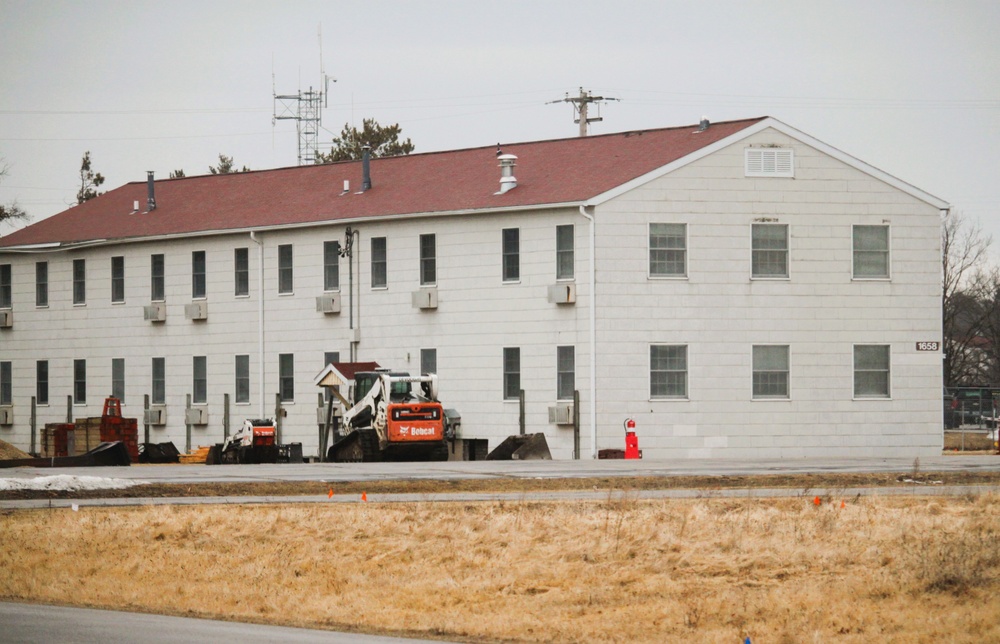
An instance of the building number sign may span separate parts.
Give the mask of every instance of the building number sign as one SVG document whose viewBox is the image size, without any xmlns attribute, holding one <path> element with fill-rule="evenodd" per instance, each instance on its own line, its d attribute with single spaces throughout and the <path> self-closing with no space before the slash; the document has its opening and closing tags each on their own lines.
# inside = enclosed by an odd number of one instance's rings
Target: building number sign
<svg viewBox="0 0 1000 644">
<path fill-rule="evenodd" d="M 916 342 L 916 351 L 938 351 L 940 348 L 940 343 L 935 341 L 931 342 Z"/>
</svg>

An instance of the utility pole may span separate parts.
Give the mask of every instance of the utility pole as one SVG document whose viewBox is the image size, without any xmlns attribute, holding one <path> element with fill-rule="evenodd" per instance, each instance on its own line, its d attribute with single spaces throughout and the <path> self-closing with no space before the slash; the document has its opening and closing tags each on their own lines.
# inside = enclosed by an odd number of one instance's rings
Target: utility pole
<svg viewBox="0 0 1000 644">
<path fill-rule="evenodd" d="M 588 115 L 589 109 L 589 104 L 596 103 L 599 107 L 601 103 L 608 101 L 620 101 L 621 99 L 609 97 L 597 96 L 593 96 L 591 92 L 585 91 L 580 87 L 578 96 L 570 97 L 568 93 L 563 99 L 548 102 L 547 104 L 552 104 L 561 102 L 565 102 L 573 104 L 575 118 L 574 122 L 579 124 L 579 137 L 585 137 L 588 133 L 588 124 L 592 122 L 598 122 L 603 120 L 599 113 L 595 118 Z"/>
</svg>

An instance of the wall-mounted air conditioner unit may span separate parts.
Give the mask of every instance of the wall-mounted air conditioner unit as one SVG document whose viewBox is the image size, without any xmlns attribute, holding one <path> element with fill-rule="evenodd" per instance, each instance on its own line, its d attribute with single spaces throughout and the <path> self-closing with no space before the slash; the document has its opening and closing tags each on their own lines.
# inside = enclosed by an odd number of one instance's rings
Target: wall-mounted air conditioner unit
<svg viewBox="0 0 1000 644">
<path fill-rule="evenodd" d="M 329 293 L 316 297 L 316 311 L 326 314 L 338 314 L 341 310 L 341 297 L 339 293 Z"/>
<path fill-rule="evenodd" d="M 192 320 L 207 320 L 208 314 L 207 301 L 198 301 L 185 305 L 185 318 Z"/>
<path fill-rule="evenodd" d="M 435 310 L 438 306 L 438 293 L 436 288 L 425 288 L 412 292 L 412 307 L 423 310 Z"/>
<path fill-rule="evenodd" d="M 14 420 L 13 407 L 11 406 L 4 406 L 0 408 L 0 426 L 8 426 L 13 425 Z"/>
<path fill-rule="evenodd" d="M 566 282 L 548 286 L 548 302 L 560 305 L 569 304 L 574 304 L 576 301 L 576 284 L 573 282 Z"/>
<path fill-rule="evenodd" d="M 166 304 L 161 302 L 162 303 L 154 303 L 148 306 L 143 306 L 144 314 L 144 320 L 152 322 L 164 322 L 166 318 Z"/>
<path fill-rule="evenodd" d="M 574 408 L 572 403 L 563 403 L 548 408 L 549 423 L 559 425 L 572 425 L 574 421 Z"/>
<path fill-rule="evenodd" d="M 0 311 L 0 328 L 11 328 L 13 325 L 13 312 L 9 310 Z"/>
<path fill-rule="evenodd" d="M 153 406 L 148 409 L 144 410 L 144 424 L 156 426 L 161 426 L 166 424 L 166 406 Z"/>
<path fill-rule="evenodd" d="M 191 408 L 187 408 L 185 414 L 185 424 L 192 425 L 208 425 L 208 412 L 207 408 L 201 407 L 193 407 Z"/>
</svg>

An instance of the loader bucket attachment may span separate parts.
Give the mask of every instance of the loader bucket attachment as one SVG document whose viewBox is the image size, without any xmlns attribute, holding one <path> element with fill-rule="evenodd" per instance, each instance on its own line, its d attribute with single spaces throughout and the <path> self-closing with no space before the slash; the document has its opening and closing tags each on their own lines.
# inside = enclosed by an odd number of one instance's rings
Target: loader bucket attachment
<svg viewBox="0 0 1000 644">
<path fill-rule="evenodd" d="M 503 442 L 487 455 L 486 460 L 552 460 L 551 454 L 544 433 L 508 436 Z"/>
</svg>

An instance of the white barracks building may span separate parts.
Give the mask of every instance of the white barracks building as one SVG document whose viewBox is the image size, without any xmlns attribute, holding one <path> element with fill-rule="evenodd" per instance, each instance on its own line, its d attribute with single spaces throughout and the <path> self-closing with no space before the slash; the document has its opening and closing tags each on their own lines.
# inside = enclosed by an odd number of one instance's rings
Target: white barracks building
<svg viewBox="0 0 1000 644">
<path fill-rule="evenodd" d="M 120 396 L 125 416 L 149 422 L 150 441 L 198 446 L 222 441 L 224 422 L 236 429 L 246 417 L 281 417 L 282 442 L 301 442 L 306 457 L 317 453 L 319 390 L 312 381 L 329 361 L 374 361 L 393 370 L 438 373 L 442 404 L 461 413 L 461 437 L 488 439 L 490 449 L 519 429 L 522 413 L 526 433 L 544 432 L 555 459 L 574 458 L 574 415 L 579 417 L 579 456 L 592 459 L 601 448 L 624 448 L 623 420 L 634 417 L 644 458 L 788 458 L 814 456 L 919 456 L 939 454 L 942 446 L 940 220 L 947 203 L 772 118 L 756 119 L 376 159 L 358 162 L 130 183 L 0 239 L 0 438 L 27 451 L 44 424 L 100 415 L 105 396 Z"/>
</svg>

